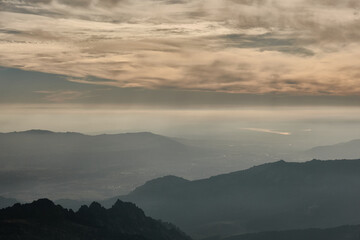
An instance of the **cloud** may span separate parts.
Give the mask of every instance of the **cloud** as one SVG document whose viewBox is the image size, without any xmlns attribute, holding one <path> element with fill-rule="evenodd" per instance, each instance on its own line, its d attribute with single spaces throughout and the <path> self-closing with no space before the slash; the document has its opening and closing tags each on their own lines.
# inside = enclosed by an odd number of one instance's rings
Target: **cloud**
<svg viewBox="0 0 360 240">
<path fill-rule="evenodd" d="M 360 91 L 358 64 L 360 64 L 360 18 L 358 1 L 343 1 L 319 0 L 315 1 L 301 0 L 286 1 L 282 0 L 145 0 L 109 0 L 105 1 L 91 0 L 51 0 L 34 1 L 28 0 L 16 1 L 0 0 L 0 4 L 4 6 L 0 16 L 0 65 L 69 76 L 69 79 L 86 84 L 111 86 L 120 88 L 133 87 L 152 89 L 172 89 L 237 93 L 264 94 L 269 93 L 303 95 L 358 95 Z M 105 78 L 109 81 L 97 81 Z"/>
<path fill-rule="evenodd" d="M 224 45 L 228 47 L 243 48 L 253 48 L 258 49 L 261 51 L 277 51 L 285 53 L 306 56 L 312 56 L 315 54 L 312 50 L 297 46 L 297 40 L 292 36 L 280 36 L 282 35 L 277 36 L 272 33 L 266 33 L 264 34 L 253 35 L 243 34 L 232 34 L 221 36 L 219 38 L 224 40 Z"/>
<path fill-rule="evenodd" d="M 360 2 L 356 0 L 345 0 L 341 1 L 335 0 L 322 0 L 312 1 L 308 0 L 308 3 L 319 5 L 322 5 L 334 7 L 352 8 L 356 9 L 360 8 Z"/>
<path fill-rule="evenodd" d="M 35 93 L 37 93 L 45 95 L 44 100 L 49 102 L 56 103 L 62 103 L 67 102 L 72 100 L 77 99 L 83 96 L 83 93 L 79 91 L 64 91 L 58 90 L 60 91 L 35 91 Z"/>
</svg>

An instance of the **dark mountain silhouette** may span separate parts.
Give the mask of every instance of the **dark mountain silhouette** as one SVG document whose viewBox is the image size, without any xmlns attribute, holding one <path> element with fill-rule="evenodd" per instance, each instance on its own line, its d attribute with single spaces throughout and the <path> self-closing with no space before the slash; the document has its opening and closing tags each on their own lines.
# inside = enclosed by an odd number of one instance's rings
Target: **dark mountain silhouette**
<svg viewBox="0 0 360 240">
<path fill-rule="evenodd" d="M 17 200 L 12 198 L 8 198 L 2 197 L 0 195 L 0 209 L 8 207 L 13 205 L 18 202 Z"/>
<path fill-rule="evenodd" d="M 263 231 L 292 229 L 333 227 L 346 224 L 354 225 L 360 223 L 360 164 L 360 160 L 322 161 L 315 160 L 304 163 L 296 163 L 281 161 L 261 165 L 245 170 L 217 176 L 202 180 L 188 181 L 173 177 L 162 178 L 151 181 L 127 195 L 119 198 L 138 204 L 150 216 L 172 222 L 195 237 L 208 237 L 217 235 L 224 236 L 245 233 Z M 109 205 L 109 200 L 105 204 Z"/>
<path fill-rule="evenodd" d="M 133 204 L 122 202 L 119 200 L 109 209 L 105 209 L 98 203 L 94 202 L 89 206 L 84 205 L 76 212 L 65 209 L 59 205 L 56 205 L 48 199 L 41 199 L 28 204 L 17 204 L 12 207 L 0 210 L 0 240 L 13 240 L 17 239 L 28 240 L 54 240 L 87 240 L 91 239 L 96 240 L 116 240 L 120 239 L 129 240 L 189 240 L 191 239 L 174 226 L 168 223 L 164 223 L 145 216 L 144 212 Z"/>
<path fill-rule="evenodd" d="M 309 150 L 304 153 L 308 156 L 312 158 L 321 159 L 359 159 L 360 157 L 360 139 L 356 139 L 358 140 L 353 140 L 348 142 L 327 146 L 321 146 L 313 148 Z"/>
<path fill-rule="evenodd" d="M 241 235 L 237 236 L 233 236 L 222 239 L 223 240 L 360 240 L 360 225 L 356 226 L 343 226 L 334 228 L 324 229 L 310 229 L 298 230 L 278 231 L 264 232 L 248 234 Z"/>
</svg>

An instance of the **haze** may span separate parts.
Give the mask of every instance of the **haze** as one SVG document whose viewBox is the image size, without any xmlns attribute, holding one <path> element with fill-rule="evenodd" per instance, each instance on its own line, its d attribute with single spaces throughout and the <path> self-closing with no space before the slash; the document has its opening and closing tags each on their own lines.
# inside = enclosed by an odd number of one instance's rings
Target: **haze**
<svg viewBox="0 0 360 240">
<path fill-rule="evenodd" d="M 360 212 L 355 206 L 359 203 L 360 155 L 360 0 L 0 0 L 0 209 L 18 202 L 28 202 L 41 198 L 50 198 L 65 207 L 75 209 L 96 199 L 109 208 L 118 199 L 134 202 L 152 217 L 174 223 L 195 239 L 249 239 L 234 235 L 256 232 L 307 228 L 311 229 L 281 233 L 285 235 L 317 234 L 315 228 L 331 228 L 346 224 L 355 226 L 318 231 L 327 236 L 336 236 L 331 231 L 339 232 L 341 236 L 359 236 Z M 128 208 L 144 218 L 142 210 L 117 201 L 117 207 L 105 211 L 97 202 L 77 213 L 61 209 L 48 200 L 40 200 L 32 204 L 14 207 L 19 210 L 46 207 L 69 217 L 55 232 L 64 232 L 62 228 L 77 223 L 92 231 L 86 218 L 93 210 L 104 217 Z M 11 219 L 13 209 L 0 210 L 0 221 L 6 221 L 12 229 L 30 229 L 35 234 L 37 228 L 14 228 L 28 220 Z M 110 222 L 106 217 L 99 223 L 103 229 L 117 229 L 120 221 Z M 133 234 L 144 228 L 136 221 Z M 0 239 L 5 231 L 0 223 Z M 69 237 L 75 234 L 70 227 Z"/>
</svg>

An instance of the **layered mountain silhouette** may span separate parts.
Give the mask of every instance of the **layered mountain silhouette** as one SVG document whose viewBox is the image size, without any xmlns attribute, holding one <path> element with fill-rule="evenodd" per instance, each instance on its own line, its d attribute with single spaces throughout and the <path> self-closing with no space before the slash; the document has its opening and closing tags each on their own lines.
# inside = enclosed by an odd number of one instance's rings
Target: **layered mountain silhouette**
<svg viewBox="0 0 360 240">
<path fill-rule="evenodd" d="M 261 165 L 245 170 L 194 181 L 189 181 L 173 176 L 164 177 L 150 181 L 135 190 L 128 195 L 119 198 L 138 204 L 150 216 L 172 222 L 194 237 L 198 238 L 216 236 L 226 236 L 245 233 L 275 230 L 334 227 L 346 224 L 355 225 L 360 223 L 360 173 L 360 160 L 350 160 L 324 161 L 315 160 L 304 163 L 296 163 L 281 161 Z M 109 199 L 103 203 L 109 206 L 115 199 Z"/>
<path fill-rule="evenodd" d="M 295 156 L 283 149 L 279 150 L 277 146 L 284 145 L 282 141 L 272 145 L 274 136 L 256 145 L 254 139 L 249 144 L 248 139 L 252 135 L 244 135 L 240 140 L 198 139 L 176 139 L 147 132 L 115 134 L 105 134 L 92 136 L 74 132 L 53 132 L 45 130 L 30 130 L 21 132 L 0 133 L 0 163 L 2 167 L 0 171 L 0 195 L 12 196 L 18 199 L 34 199 L 40 196 L 46 196 L 52 199 L 98 199 L 107 198 L 119 194 L 126 194 L 138 186 L 151 179 L 170 174 L 191 179 L 203 178 L 231 171 L 235 169 L 241 169 L 282 158 L 290 159 L 295 161 L 299 159 L 310 160 L 310 156 L 302 152 Z M 67 206 L 74 206 L 70 201 L 65 201 Z"/>
<path fill-rule="evenodd" d="M 127 240 L 189 240 L 191 239 L 177 228 L 171 224 L 158 221 L 146 216 L 143 211 L 131 203 L 126 203 L 118 200 L 110 209 L 105 209 L 98 203 L 94 202 L 89 206 L 84 205 L 76 212 L 62 208 L 60 205 L 56 205 L 48 199 L 41 199 L 28 204 L 16 204 L 12 207 L 0 210 L 0 240 L 13 240 L 17 239 L 28 240 L 56 240 L 87 240 L 91 239 L 96 240 L 116 240 L 120 239 Z"/>
<path fill-rule="evenodd" d="M 348 142 L 335 144 L 336 145 L 323 146 L 315 147 L 305 152 L 306 155 L 312 158 L 321 159 L 359 159 L 360 157 L 360 139 L 356 139 Z"/>
</svg>

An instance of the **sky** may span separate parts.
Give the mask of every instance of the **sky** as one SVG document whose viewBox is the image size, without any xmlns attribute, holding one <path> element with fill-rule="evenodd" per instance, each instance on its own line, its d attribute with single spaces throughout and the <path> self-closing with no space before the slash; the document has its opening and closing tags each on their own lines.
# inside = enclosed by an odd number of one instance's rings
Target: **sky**
<svg viewBox="0 0 360 240">
<path fill-rule="evenodd" d="M 324 95 L 356 95 L 360 93 L 359 77 L 360 49 L 358 40 L 360 36 L 360 2 L 355 0 L 215 0 L 107 0 L 103 1 L 89 0 L 2 0 L 0 20 L 0 65 L 4 67 L 65 75 L 68 81 L 106 86 L 127 87 L 137 87 L 149 89 L 174 89 L 256 94 L 273 93 Z M 79 97 L 75 91 L 61 94 L 74 98 Z M 51 100 L 52 91 L 40 93 L 49 95 Z"/>
<path fill-rule="evenodd" d="M 0 102 L 2 127 L 0 131 L 10 131 L 39 125 L 26 123 L 30 115 L 34 120 L 42 112 L 46 111 L 48 115 L 53 114 L 48 110 L 80 109 L 84 112 L 103 108 L 117 110 L 124 109 L 135 117 L 138 109 L 153 109 L 152 120 L 159 109 L 180 110 L 186 115 L 188 109 L 205 109 L 209 110 L 220 109 L 218 115 L 224 115 L 223 111 L 241 108 L 247 107 L 261 108 L 256 116 L 273 109 L 272 115 L 286 116 L 287 111 L 278 111 L 273 108 L 293 106 L 300 109 L 296 116 L 310 113 L 302 107 L 332 107 L 332 116 L 337 119 L 343 116 L 342 108 L 354 107 L 346 111 L 348 115 L 355 111 L 353 120 L 357 121 L 357 113 L 360 102 L 360 1 L 354 0 L 145 0 L 0 0 Z M 261 125 L 250 125 L 240 126 L 246 130 L 287 135 L 287 129 L 269 129 Z M 248 114 L 245 108 L 236 114 Z M 327 109 L 323 118 L 329 117 Z M 13 124 L 22 119 L 22 124 Z M 85 132 L 92 132 L 90 126 Z M 97 127 L 95 131 L 106 130 Z M 171 121 L 172 117 L 163 116 Z M 57 128 L 55 123 L 50 128 Z"/>
</svg>

